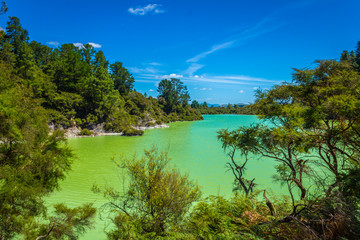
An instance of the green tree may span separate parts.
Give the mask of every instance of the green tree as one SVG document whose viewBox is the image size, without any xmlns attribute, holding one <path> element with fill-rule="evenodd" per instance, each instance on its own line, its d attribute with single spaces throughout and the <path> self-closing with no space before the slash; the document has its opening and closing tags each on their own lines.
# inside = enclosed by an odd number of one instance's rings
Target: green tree
<svg viewBox="0 0 360 240">
<path fill-rule="evenodd" d="M 274 87 L 270 90 L 257 92 L 255 105 L 261 119 L 265 120 L 267 124 L 243 128 L 230 132 L 226 130 L 220 132 L 219 137 L 225 146 L 231 144 L 238 150 L 246 163 L 248 155 L 254 160 L 263 156 L 274 160 L 280 163 L 276 166 L 277 174 L 275 179 L 287 184 L 292 201 L 293 211 L 281 219 L 277 223 L 292 222 L 300 229 L 311 237 L 323 238 L 334 238 L 334 236 L 347 236 L 348 230 L 337 226 L 357 225 L 359 198 L 355 195 L 349 197 L 348 184 L 348 178 L 352 180 L 359 167 L 360 159 L 359 150 L 360 129 L 359 114 L 360 98 L 358 92 L 360 88 L 360 75 L 348 62 L 330 60 L 326 61 L 317 61 L 318 65 L 315 69 L 295 70 L 293 77 L 293 82 Z M 315 191 L 309 191 L 311 185 L 317 186 Z M 335 202 L 339 203 L 338 207 L 334 207 Z M 252 132 L 251 136 L 245 132 Z M 347 189 L 346 196 L 343 189 Z M 302 199 L 299 203 L 297 199 Z"/>
<path fill-rule="evenodd" d="M 189 92 L 188 94 L 187 88 L 179 79 L 171 78 L 170 80 L 166 79 L 161 80 L 158 86 L 158 90 L 157 90 L 159 94 L 158 98 L 160 98 L 164 99 L 164 111 L 169 114 L 170 113 L 175 111 L 175 107 L 179 105 L 183 106 L 183 107 L 187 106 L 188 102 L 190 99 Z"/>
<path fill-rule="evenodd" d="M 200 104 L 195 100 L 193 100 L 191 104 L 191 107 L 196 109 L 200 108 Z"/>
<path fill-rule="evenodd" d="M 100 188 L 94 186 L 94 192 L 102 192 L 111 201 L 106 205 L 116 213 L 113 222 L 117 228 L 107 233 L 109 239 L 146 239 L 158 236 L 165 236 L 176 229 L 191 206 L 193 202 L 198 200 L 200 196 L 200 191 L 196 183 L 190 180 L 187 174 L 183 175 L 177 170 L 168 168 L 169 159 L 166 152 L 160 153 L 155 147 L 150 150 L 144 150 L 144 156 L 140 159 L 135 158 L 131 159 L 125 159 L 122 163 L 117 163 L 120 168 L 126 170 L 126 177 L 130 181 L 128 186 L 124 186 L 118 190 L 110 187 Z"/>
<path fill-rule="evenodd" d="M 202 108 L 203 108 L 207 109 L 208 107 L 208 105 L 206 101 L 202 104 Z"/>
<path fill-rule="evenodd" d="M 43 198 L 48 195 L 59 187 L 59 181 L 65 178 L 65 174 L 70 168 L 72 160 L 72 154 L 61 131 L 55 131 L 50 135 L 47 123 L 48 119 L 48 112 L 40 106 L 40 101 L 34 97 L 33 90 L 27 87 L 24 80 L 15 75 L 11 68 L 0 62 L 0 120 L 1 124 L 0 131 L 1 142 L 0 149 L 0 239 L 10 239 L 29 233 L 40 234 L 43 224 L 40 224 L 41 220 L 46 221 L 47 210 Z M 68 225 L 69 228 L 79 226 L 77 221 Z M 85 220 L 94 215 L 93 213 L 81 219 Z"/>
<path fill-rule="evenodd" d="M 37 66 L 43 70 L 47 68 L 50 63 L 52 51 L 52 48 L 51 48 L 47 46 L 35 41 L 31 41 L 30 46 L 33 52 L 34 58 L 35 61 Z"/>
<path fill-rule="evenodd" d="M 111 77 L 114 83 L 114 86 L 116 90 L 118 90 L 121 95 L 125 95 L 132 91 L 133 91 L 134 83 L 134 78 L 130 72 L 125 68 L 121 62 L 116 62 L 110 65 Z"/>
<path fill-rule="evenodd" d="M 28 32 L 26 29 L 23 29 L 21 24 L 19 18 L 15 17 L 9 17 L 9 21 L 7 22 L 6 33 L 6 38 L 5 36 L 6 42 L 7 42 L 13 46 L 14 50 L 13 50 L 16 55 L 20 52 L 19 51 L 23 45 L 23 44 L 27 43 L 29 39 Z"/>
<path fill-rule="evenodd" d="M 54 54 L 52 64 L 52 68 L 51 72 L 53 72 L 54 81 L 60 91 L 65 91 L 69 92 L 76 93 L 80 90 L 80 83 L 82 79 L 86 78 L 91 76 L 92 74 L 90 67 L 86 62 L 82 60 L 81 50 L 76 47 L 72 44 L 64 44 L 54 51 Z"/>
<path fill-rule="evenodd" d="M 84 45 L 80 50 L 83 60 L 90 66 L 91 65 L 93 60 L 95 56 L 96 51 L 95 50 L 93 46 L 89 44 L 84 44 Z"/>
<path fill-rule="evenodd" d="M 1 15 L 5 14 L 8 10 L 8 9 L 7 5 L 5 1 L 1 1 L 0 4 L 0 15 Z"/>
</svg>

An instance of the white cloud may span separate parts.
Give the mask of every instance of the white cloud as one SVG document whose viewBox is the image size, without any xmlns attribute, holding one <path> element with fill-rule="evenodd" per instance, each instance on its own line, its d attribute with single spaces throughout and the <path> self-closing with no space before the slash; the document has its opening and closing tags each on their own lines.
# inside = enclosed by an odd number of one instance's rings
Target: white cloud
<svg viewBox="0 0 360 240">
<path fill-rule="evenodd" d="M 253 87 L 253 90 L 258 90 L 260 88 L 258 87 Z"/>
<path fill-rule="evenodd" d="M 53 41 L 47 42 L 48 45 L 52 45 L 55 46 L 59 45 L 59 42 Z"/>
<path fill-rule="evenodd" d="M 101 48 L 102 46 L 102 45 L 95 43 L 89 42 L 88 44 L 94 47 L 95 48 Z"/>
<path fill-rule="evenodd" d="M 196 90 L 199 88 L 197 87 L 193 88 Z"/>
<path fill-rule="evenodd" d="M 158 8 L 162 6 L 158 4 L 148 4 L 147 6 L 135 8 L 129 8 L 128 11 L 129 12 L 135 15 L 140 15 L 142 16 L 150 12 L 152 12 L 156 14 L 163 13 L 164 13 L 164 10 Z"/>
<path fill-rule="evenodd" d="M 222 49 L 225 49 L 230 47 L 237 41 L 228 41 L 230 42 L 225 42 L 225 43 L 212 46 L 211 49 L 196 56 L 192 58 L 187 60 L 186 62 L 197 62 L 201 59 L 207 56 L 208 55 L 213 53 Z"/>
<path fill-rule="evenodd" d="M 154 92 L 154 90 L 152 89 L 150 89 L 149 92 Z"/>
<path fill-rule="evenodd" d="M 85 46 L 81 43 L 73 43 L 74 46 L 80 48 L 80 49 L 84 47 Z"/>
<path fill-rule="evenodd" d="M 199 90 L 203 91 L 208 89 L 207 88 L 202 88 Z"/>
<path fill-rule="evenodd" d="M 182 78 L 183 76 L 184 75 L 176 74 L 173 73 L 168 75 L 164 75 L 160 78 Z"/>
<path fill-rule="evenodd" d="M 241 94 L 246 92 L 244 90 L 240 90 L 239 93 Z"/>
<path fill-rule="evenodd" d="M 100 44 L 89 42 L 88 44 L 95 48 L 101 48 L 102 46 Z M 73 43 L 74 46 L 80 48 L 80 49 L 84 48 L 84 44 L 82 43 Z"/>
</svg>

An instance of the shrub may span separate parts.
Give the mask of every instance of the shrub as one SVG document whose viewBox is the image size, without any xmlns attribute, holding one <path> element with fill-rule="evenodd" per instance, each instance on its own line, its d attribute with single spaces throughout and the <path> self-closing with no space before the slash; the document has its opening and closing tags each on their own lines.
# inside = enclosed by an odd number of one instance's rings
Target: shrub
<svg viewBox="0 0 360 240">
<path fill-rule="evenodd" d="M 93 134 L 94 133 L 86 128 L 85 128 L 81 130 L 80 135 L 83 136 L 88 136 Z"/>
</svg>

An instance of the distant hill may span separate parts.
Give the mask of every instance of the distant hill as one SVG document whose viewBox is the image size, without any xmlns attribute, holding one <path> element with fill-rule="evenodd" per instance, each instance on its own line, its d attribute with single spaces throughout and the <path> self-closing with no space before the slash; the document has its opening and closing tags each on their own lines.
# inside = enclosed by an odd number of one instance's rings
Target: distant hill
<svg viewBox="0 0 360 240">
<path fill-rule="evenodd" d="M 226 107 L 229 105 L 227 104 L 208 104 L 209 107 Z M 233 106 L 235 105 L 239 107 L 243 107 L 248 105 L 250 104 L 239 103 L 237 104 L 230 104 Z"/>
</svg>

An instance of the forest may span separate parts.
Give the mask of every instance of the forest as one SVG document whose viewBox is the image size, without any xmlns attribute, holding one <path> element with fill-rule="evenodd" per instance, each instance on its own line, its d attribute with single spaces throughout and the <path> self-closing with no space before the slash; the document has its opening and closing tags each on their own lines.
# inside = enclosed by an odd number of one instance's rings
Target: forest
<svg viewBox="0 0 360 240">
<path fill-rule="evenodd" d="M 219 105 L 221 106 L 214 106 L 212 105 L 208 106 L 207 102 L 203 102 L 201 105 L 198 101 L 194 100 L 193 102 L 192 100 L 191 106 L 192 108 L 197 109 L 204 115 L 215 114 L 236 114 L 251 115 L 255 115 L 256 113 L 255 109 L 254 108 L 253 109 L 251 104 L 228 104 L 225 106 Z"/>
<path fill-rule="evenodd" d="M 19 18 L 10 17 L 5 31 L 0 32 L 0 239 L 81 239 L 82 234 L 92 227 L 97 212 L 105 211 L 111 220 L 112 228 L 106 232 L 108 239 L 360 239 L 360 211 L 360 41 L 355 51 L 344 51 L 339 60 L 318 60 L 314 68 L 293 70 L 292 82 L 277 85 L 268 90 L 257 90 L 255 103 L 242 109 L 257 114 L 263 123 L 231 130 L 224 129 L 218 132 L 217 136 L 228 159 L 227 166 L 234 178 L 234 193 L 230 199 L 219 196 L 201 197 L 200 186 L 179 170 L 170 168 L 168 155 L 155 147 L 145 150 L 142 156 L 129 159 L 113 159 L 114 166 L 125 171 L 131 181 L 123 192 L 123 186 L 93 186 L 93 192 L 103 196 L 109 201 L 99 210 L 90 203 L 74 208 L 58 203 L 50 209 L 45 203 L 45 197 L 57 190 L 76 159 L 64 136 L 64 130 L 72 126 L 80 126 L 86 134 L 100 124 L 107 131 L 135 135 L 141 134 L 135 127 L 175 121 L 187 121 L 203 119 L 200 112 L 214 114 L 209 108 L 194 101 L 189 105 L 190 97 L 186 87 L 179 79 L 163 79 L 158 86 L 159 98 L 147 97 L 133 89 L 134 79 L 121 62 L 108 63 L 102 51 L 96 51 L 89 43 L 80 48 L 68 43 L 54 49 L 34 41 L 29 42 L 29 33 L 21 26 Z M 246 171 L 247 163 L 264 158 L 275 161 L 276 175 L 272 178 L 287 189 L 287 195 L 276 195 L 257 187 L 256 176 L 249 176 Z M 0 1 L 0 16 L 7 11 L 6 4 Z M 234 114 L 233 106 L 229 106 L 227 111 Z M 51 134 L 49 126 L 55 126 Z"/>
<path fill-rule="evenodd" d="M 78 47 L 73 44 L 64 44 L 54 49 L 35 41 L 29 41 L 29 34 L 21 25 L 20 20 L 16 17 L 10 17 L 5 32 L 1 31 L 0 41 L 1 53 L 1 62 L 4 74 L 8 74 L 17 79 L 17 85 L 21 85 L 33 93 L 31 99 L 37 99 L 42 107 L 49 113 L 49 125 L 53 125 L 57 129 L 65 129 L 73 126 L 77 126 L 83 129 L 82 133 L 85 134 L 100 125 L 106 132 L 122 132 L 126 135 L 135 135 L 143 133 L 134 128 L 138 126 L 151 126 L 157 124 L 178 121 L 201 120 L 202 118 L 199 112 L 191 108 L 188 102 L 190 97 L 186 87 L 179 79 L 165 79 L 160 82 L 158 88 L 159 98 L 145 96 L 134 89 L 134 76 L 118 61 L 110 64 L 102 51 L 96 51 L 92 45 L 88 44 Z M 9 76 L 5 80 L 10 81 Z"/>
</svg>

